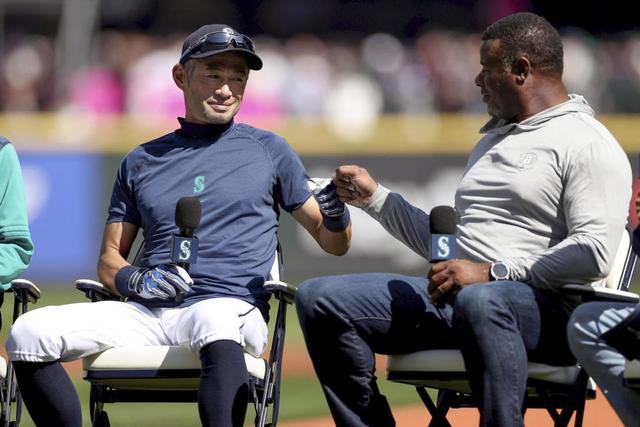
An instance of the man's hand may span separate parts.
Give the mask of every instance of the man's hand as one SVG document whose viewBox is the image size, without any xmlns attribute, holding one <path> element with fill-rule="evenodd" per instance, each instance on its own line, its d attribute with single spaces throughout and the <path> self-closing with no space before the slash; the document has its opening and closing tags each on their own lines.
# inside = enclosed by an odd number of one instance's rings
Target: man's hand
<svg viewBox="0 0 640 427">
<path fill-rule="evenodd" d="M 184 294 L 188 292 L 193 282 L 187 271 L 177 265 L 169 264 L 163 264 L 151 269 L 141 269 L 131 275 L 128 282 L 130 292 L 144 299 L 156 299 L 169 300 L 176 299 L 177 295 Z"/>
<path fill-rule="evenodd" d="M 377 182 L 373 180 L 368 171 L 364 168 L 354 165 L 346 165 L 337 167 L 333 181 L 336 186 L 336 190 L 340 200 L 353 206 L 361 208 L 366 205 L 376 190 L 378 186 Z"/>
<path fill-rule="evenodd" d="M 452 300 L 463 287 L 475 284 L 489 282 L 490 263 L 475 263 L 467 260 L 455 259 L 439 262 L 433 264 L 428 274 L 429 281 L 428 292 L 431 298 L 432 302 L 444 303 Z"/>
</svg>

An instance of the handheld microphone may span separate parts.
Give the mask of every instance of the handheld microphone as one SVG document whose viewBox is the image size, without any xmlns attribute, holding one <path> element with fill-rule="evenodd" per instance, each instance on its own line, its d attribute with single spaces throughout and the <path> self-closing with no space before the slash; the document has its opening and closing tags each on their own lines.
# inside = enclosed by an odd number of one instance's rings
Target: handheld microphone
<svg viewBox="0 0 640 427">
<path fill-rule="evenodd" d="M 430 211 L 429 223 L 431 235 L 430 256 L 430 263 L 447 260 L 455 258 L 457 250 L 455 234 L 458 220 L 456 210 L 450 206 L 436 206 Z"/>
<path fill-rule="evenodd" d="M 190 264 L 194 264 L 197 262 L 198 246 L 198 240 L 194 233 L 195 229 L 199 226 L 201 218 L 201 202 L 195 197 L 181 197 L 177 203 L 175 213 L 175 222 L 179 230 L 178 234 L 172 236 L 172 245 L 171 256 L 172 262 L 183 268 L 188 272 Z"/>
<path fill-rule="evenodd" d="M 455 234 L 458 220 L 457 213 L 453 207 L 444 205 L 435 207 L 430 211 L 429 224 L 431 234 L 430 251 L 430 263 L 453 259 L 456 257 L 457 247 Z M 436 303 L 436 308 L 444 308 L 444 302 L 440 298 Z"/>
</svg>

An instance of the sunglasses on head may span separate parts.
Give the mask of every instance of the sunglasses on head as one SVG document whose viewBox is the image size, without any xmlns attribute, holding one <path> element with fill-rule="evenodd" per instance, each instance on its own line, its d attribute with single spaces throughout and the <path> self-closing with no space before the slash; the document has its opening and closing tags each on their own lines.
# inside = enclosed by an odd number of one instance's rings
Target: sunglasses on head
<svg viewBox="0 0 640 427">
<path fill-rule="evenodd" d="M 242 48 L 248 50 L 253 53 L 255 50 L 253 42 L 248 37 L 241 34 L 233 34 L 223 31 L 219 31 L 206 34 L 194 42 L 185 50 L 180 59 L 180 63 L 184 63 L 190 57 L 194 55 L 227 48 L 230 44 L 237 48 Z"/>
</svg>

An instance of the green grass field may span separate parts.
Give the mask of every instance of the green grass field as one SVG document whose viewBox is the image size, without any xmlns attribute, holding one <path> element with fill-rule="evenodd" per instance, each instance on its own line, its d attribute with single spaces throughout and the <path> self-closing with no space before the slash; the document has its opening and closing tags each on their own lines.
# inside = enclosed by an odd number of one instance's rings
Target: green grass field
<svg viewBox="0 0 640 427">
<path fill-rule="evenodd" d="M 116 405 L 106 405 L 112 425 L 117 426 L 155 427 L 160 426 L 199 426 L 196 404 L 178 403 L 154 403 L 150 404 L 120 403 Z M 328 410 L 319 383 L 311 371 L 308 376 L 284 376 L 282 381 L 280 421 L 330 415 Z M 86 301 L 80 292 L 73 290 L 71 284 L 67 287 L 39 285 L 43 295 L 37 305 L 29 307 L 32 309 L 47 305 L 54 305 Z M 413 388 L 380 380 L 380 387 L 388 398 L 392 406 L 418 403 L 419 399 Z M 302 335 L 294 310 L 290 308 L 288 312 L 286 346 L 304 346 Z M 82 404 L 84 425 L 90 426 L 88 408 L 89 388 L 87 383 L 78 377 L 75 381 Z M 4 344 L 10 323 L 13 297 L 7 295 L 2 311 L 4 325 L 0 335 Z M 25 427 L 34 425 L 25 409 L 20 425 Z M 254 411 L 250 408 L 247 417 L 247 425 L 252 425 Z"/>
</svg>

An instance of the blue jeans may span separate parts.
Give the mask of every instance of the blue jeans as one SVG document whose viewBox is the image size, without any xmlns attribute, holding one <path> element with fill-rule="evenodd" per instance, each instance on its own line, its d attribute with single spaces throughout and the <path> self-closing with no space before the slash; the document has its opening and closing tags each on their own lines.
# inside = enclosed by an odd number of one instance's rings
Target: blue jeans
<svg viewBox="0 0 640 427">
<path fill-rule="evenodd" d="M 567 347 L 565 330 L 568 317 L 555 295 L 537 290 L 519 282 L 503 282 L 463 288 L 453 304 L 437 310 L 427 295 L 427 279 L 382 273 L 322 277 L 306 281 L 299 288 L 296 297 L 296 307 L 310 355 L 337 426 L 395 426 L 389 406 L 376 385 L 374 353 L 395 354 L 437 348 L 462 348 L 474 394 L 480 401 L 483 425 L 522 426 L 521 410 L 527 375 L 527 354 L 537 361 L 570 364 L 573 359 Z"/>
<path fill-rule="evenodd" d="M 579 306 L 573 313 L 568 328 L 568 335 L 570 346 L 579 362 L 594 379 L 619 416 L 625 426 L 639 425 L 640 419 L 640 393 L 625 387 L 623 383 L 623 376 L 625 360 L 620 353 L 600 339 L 600 335 L 612 328 L 628 315 L 635 308 L 635 304 L 603 302 L 591 302 Z"/>
</svg>

